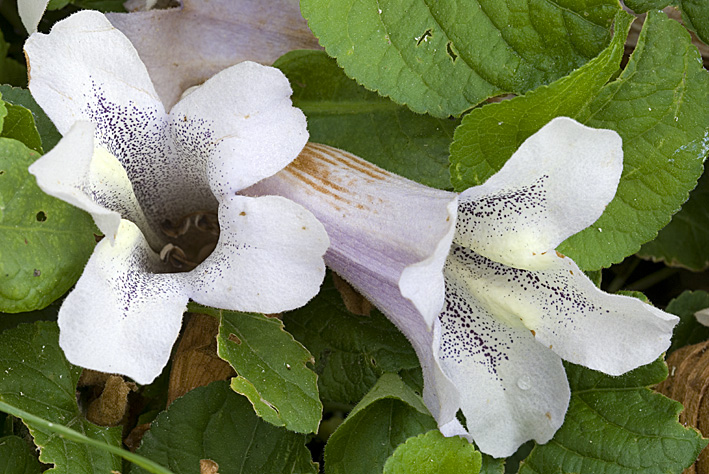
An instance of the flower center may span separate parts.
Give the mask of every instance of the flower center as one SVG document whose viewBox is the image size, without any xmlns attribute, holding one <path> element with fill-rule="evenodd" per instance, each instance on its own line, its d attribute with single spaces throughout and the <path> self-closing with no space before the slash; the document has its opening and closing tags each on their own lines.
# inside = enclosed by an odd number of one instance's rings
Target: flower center
<svg viewBox="0 0 709 474">
<path fill-rule="evenodd" d="M 169 263 L 177 272 L 184 272 L 192 270 L 208 257 L 216 246 L 220 231 L 217 213 L 209 211 L 191 213 L 181 218 L 175 223 L 169 219 L 162 222 L 161 229 L 164 235 L 168 237 L 169 241 L 160 252 L 160 259 Z"/>
</svg>

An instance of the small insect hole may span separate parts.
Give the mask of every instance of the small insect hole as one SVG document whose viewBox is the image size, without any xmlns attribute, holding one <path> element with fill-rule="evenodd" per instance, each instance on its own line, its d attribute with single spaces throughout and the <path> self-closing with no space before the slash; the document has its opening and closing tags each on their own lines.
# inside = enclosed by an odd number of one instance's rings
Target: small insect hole
<svg viewBox="0 0 709 474">
<path fill-rule="evenodd" d="M 453 47 L 452 42 L 449 41 L 446 46 L 446 49 L 447 53 L 453 62 L 457 61 L 458 53 L 457 55 L 453 49 Z"/>
<path fill-rule="evenodd" d="M 427 38 L 432 36 L 432 30 L 429 28 L 422 34 L 420 38 L 417 39 L 417 46 L 419 46 L 422 42 L 427 41 Z"/>
<path fill-rule="evenodd" d="M 47 216 L 43 211 L 39 211 L 36 215 L 36 220 L 39 222 L 43 222 L 47 220 Z"/>
<path fill-rule="evenodd" d="M 233 333 L 230 333 L 228 337 L 229 340 L 239 345 L 241 344 L 241 341 L 239 337 Z"/>
</svg>

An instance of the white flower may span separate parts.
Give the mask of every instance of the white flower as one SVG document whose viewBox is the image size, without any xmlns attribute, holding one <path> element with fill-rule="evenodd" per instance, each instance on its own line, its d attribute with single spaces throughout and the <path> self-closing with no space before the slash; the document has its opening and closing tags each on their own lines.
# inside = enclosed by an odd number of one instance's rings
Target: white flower
<svg viewBox="0 0 709 474">
<path fill-rule="evenodd" d="M 63 141 L 29 168 L 44 191 L 90 212 L 105 237 L 97 246 L 74 290 L 67 296 L 59 312 L 60 344 L 71 363 L 98 370 L 128 375 L 140 383 L 149 383 L 163 370 L 180 329 L 182 315 L 189 299 L 208 305 L 237 311 L 278 312 L 303 305 L 317 293 L 325 272 L 322 257 L 329 243 L 322 225 L 304 208 L 280 196 L 253 198 L 237 195 L 237 191 L 275 173 L 295 158 L 308 138 L 303 114 L 291 106 L 289 82 L 279 71 L 253 63 L 242 63 L 222 71 L 186 97 L 166 113 L 132 44 L 98 12 L 82 11 L 56 24 L 49 35 L 32 34 L 25 46 L 31 72 L 30 91 L 63 134 Z"/>
<path fill-rule="evenodd" d="M 419 357 L 424 372 L 424 400 L 445 435 L 470 435 L 482 451 L 497 457 L 509 456 L 528 439 L 546 443 L 562 424 L 571 395 L 561 358 L 616 376 L 658 358 L 669 345 L 672 330 L 678 319 L 634 298 L 607 294 L 597 289 L 572 260 L 555 251 L 555 247 L 571 235 L 594 223 L 614 196 L 622 170 L 621 138 L 613 131 L 590 129 L 568 118 L 557 118 L 529 138 L 497 174 L 481 185 L 460 194 L 455 217 L 456 196 L 403 180 L 341 151 L 322 146 L 308 145 L 296 161 L 279 173 L 244 191 L 253 195 L 280 194 L 308 207 L 326 227 L 332 243 L 325 262 L 384 312 L 410 340 Z M 455 418 L 459 408 L 466 417 L 467 432 Z"/>
<path fill-rule="evenodd" d="M 49 0 L 17 0 L 18 13 L 24 27 L 29 34 L 35 33 L 37 31 L 37 27 L 47 7 Z"/>
</svg>

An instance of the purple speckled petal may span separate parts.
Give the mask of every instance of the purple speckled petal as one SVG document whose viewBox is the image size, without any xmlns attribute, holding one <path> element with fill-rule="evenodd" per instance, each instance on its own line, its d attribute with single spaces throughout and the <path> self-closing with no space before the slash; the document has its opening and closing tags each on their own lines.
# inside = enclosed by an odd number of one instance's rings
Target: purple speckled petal
<svg viewBox="0 0 709 474">
<path fill-rule="evenodd" d="M 346 152 L 323 145 L 308 143 L 296 161 L 274 176 L 258 183 L 243 193 L 254 195 L 274 194 L 284 196 L 305 206 L 324 224 L 331 241 L 331 246 L 326 255 L 326 263 L 378 307 L 391 302 L 394 308 L 412 302 L 418 315 L 429 328 L 443 305 L 444 285 L 442 270 L 454 232 L 457 198 L 455 194 L 430 188 L 392 174 Z M 399 317 L 394 309 L 388 316 L 393 319 Z"/>
<path fill-rule="evenodd" d="M 615 131 L 588 128 L 564 116 L 553 120 L 525 141 L 502 168 L 482 185 L 471 188 L 461 193 L 455 242 L 491 259 L 514 267 L 532 269 L 543 268 L 552 261 L 553 251 L 563 240 L 589 226 L 599 218 L 615 194 L 622 170 L 622 141 Z"/>
<path fill-rule="evenodd" d="M 217 246 L 205 261 L 186 275 L 191 286 L 190 297 L 199 303 L 229 310 L 272 313 L 293 309 L 303 305 L 317 294 L 325 274 L 325 268 L 322 257 L 330 243 L 323 227 L 312 214 L 301 206 L 281 197 L 269 196 L 254 198 L 242 196 L 232 196 L 221 203 L 219 209 L 219 221 L 221 230 Z"/>
<path fill-rule="evenodd" d="M 171 111 L 175 143 L 183 144 L 177 149 L 180 161 L 187 164 L 196 157 L 202 158 L 201 171 L 202 180 L 207 174 L 213 193 L 217 196 L 229 195 L 274 174 L 295 159 L 307 141 L 308 136 L 306 120 L 302 112 L 293 106 L 290 99 L 292 91 L 288 80 L 279 70 L 250 62 L 244 62 L 226 69 L 186 95 Z M 209 129 L 209 136 L 192 139 L 188 137 L 195 127 L 179 128 L 181 123 L 197 123 Z M 211 144 L 208 150 L 205 144 Z"/>
<path fill-rule="evenodd" d="M 134 138 L 153 133 L 143 114 L 162 125 L 165 114 L 161 103 L 143 64 L 129 40 L 108 21 L 103 14 L 93 11 L 81 11 L 55 24 L 49 34 L 34 33 L 29 37 L 24 46 L 28 61 L 30 79 L 29 86 L 33 96 L 62 134 L 66 133 L 75 121 L 95 119 L 100 134 L 109 130 L 105 135 L 107 140 L 120 132 Z M 119 148 L 128 136 L 121 136 L 105 144 L 120 160 L 122 155 L 111 148 Z"/>
<path fill-rule="evenodd" d="M 138 226 L 154 248 L 161 248 L 165 243 L 149 226 L 133 192 L 132 186 L 118 160 L 102 147 L 94 148 L 94 125 L 89 122 L 76 122 L 59 143 L 52 150 L 32 164 L 29 168 L 29 172 L 34 175 L 40 188 L 46 193 L 73 205 L 90 213 L 99 228 L 112 243 L 115 239 L 122 217 L 131 221 Z"/>
<path fill-rule="evenodd" d="M 168 361 L 172 347 L 180 331 L 182 316 L 188 301 L 183 274 L 157 273 L 168 270 L 147 244 L 138 228 L 128 221 L 122 220 L 113 246 L 107 239 L 99 242 L 74 290 L 64 300 L 58 316 L 60 331 L 59 343 L 70 363 L 105 372 L 127 375 L 143 385 L 149 383 L 158 376 Z"/>
<path fill-rule="evenodd" d="M 635 298 L 604 293 L 593 284 L 570 258 L 554 253 L 552 262 L 546 270 L 534 271 L 513 268 L 492 261 L 470 250 L 458 247 L 452 251 L 446 268 L 461 284 L 465 283 L 468 294 L 499 319 L 513 326 L 523 326 L 533 333 L 540 344 L 550 348 L 565 360 L 613 375 L 618 375 L 656 360 L 669 346 L 673 328 L 679 319 Z"/>
<path fill-rule="evenodd" d="M 495 457 L 506 457 L 512 455 L 520 445 L 531 439 L 543 444 L 550 439 L 563 422 L 570 398 L 570 391 L 560 356 L 536 341 L 528 329 L 519 324 L 511 326 L 502 321 L 481 304 L 476 294 L 470 294 L 468 275 L 460 275 L 457 266 L 446 265 L 446 306 L 440 317 L 442 327 L 438 359 L 443 371 L 455 385 L 460 397 L 460 407 L 466 417 L 467 427 L 480 450 Z"/>
</svg>

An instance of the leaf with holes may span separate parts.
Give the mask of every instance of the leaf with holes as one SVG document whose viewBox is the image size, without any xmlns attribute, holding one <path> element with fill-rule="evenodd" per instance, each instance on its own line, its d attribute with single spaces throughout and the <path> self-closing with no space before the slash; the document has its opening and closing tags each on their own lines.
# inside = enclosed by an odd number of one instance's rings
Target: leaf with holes
<svg viewBox="0 0 709 474">
<path fill-rule="evenodd" d="M 215 382 L 205 387 L 196 388 L 174 402 L 167 410 L 158 416 L 145 436 L 137 453 L 171 469 L 176 474 L 185 474 L 197 472 L 201 460 L 211 460 L 217 463 L 219 474 L 242 474 L 253 473 L 274 474 L 287 472 L 304 474 L 317 472 L 305 443 L 307 436 L 294 433 L 265 422 L 253 412 L 253 408 L 245 397 L 231 391 L 226 382 Z M 130 472 L 144 473 L 140 468 Z"/>
<path fill-rule="evenodd" d="M 27 171 L 28 167 L 39 155 L 17 140 L 0 137 L 0 243 L 0 312 L 23 312 L 45 307 L 64 293 L 76 282 L 95 245 L 95 225 L 88 214 L 43 193 L 37 186 L 34 178 Z"/>
<path fill-rule="evenodd" d="M 481 468 L 482 458 L 481 453 L 474 448 L 468 441 L 459 437 L 446 438 L 437 430 L 433 430 L 426 433 L 408 439 L 405 443 L 398 446 L 394 452 L 385 463 L 383 474 L 478 474 Z"/>
<path fill-rule="evenodd" d="M 332 275 L 328 275 L 319 294 L 306 306 L 284 314 L 284 326 L 296 339 L 305 345 L 315 358 L 315 369 L 318 375 L 318 385 L 322 400 L 351 406 L 360 401 L 384 373 L 393 372 L 407 378 L 412 373 L 417 375 L 414 380 L 422 378 L 416 354 L 408 341 L 388 319 L 374 308 L 368 316 L 355 315 L 347 310 L 340 295 L 333 285 Z M 421 390 L 421 381 L 415 389 Z"/>
<path fill-rule="evenodd" d="M 436 428 L 436 423 L 424 405 L 422 399 L 407 386 L 398 376 L 389 373 L 383 375 L 371 390 L 350 413 L 346 419 L 330 437 L 325 449 L 325 465 L 328 474 L 368 474 L 382 472 L 387 459 L 392 455 L 396 447 L 408 439 Z"/>
<path fill-rule="evenodd" d="M 316 0 L 302 0 L 301 8 L 309 26 L 331 57 L 335 57 L 348 75 L 366 87 L 409 107 L 416 112 L 442 117 L 459 114 L 490 97 L 506 93 L 522 93 L 553 81 L 579 67 L 595 56 L 609 43 L 612 18 L 620 7 L 616 0 L 521 2 L 502 0 L 391 0 L 334 0 L 326 3 Z"/>
<path fill-rule="evenodd" d="M 58 329 L 56 323 L 38 322 L 34 324 L 24 324 L 0 334 L 0 401 L 41 417 L 53 423 L 66 426 L 91 438 L 119 447 L 121 440 L 121 429 L 100 427 L 86 421 L 77 403 L 75 392 L 81 369 L 70 364 L 65 358 L 58 344 Z M 40 451 L 40 462 L 56 465 L 50 472 L 54 474 L 79 474 L 120 470 L 122 462 L 119 458 L 99 449 L 69 441 L 42 427 L 26 423 Z"/>
<path fill-rule="evenodd" d="M 347 77 L 334 61 L 321 51 L 300 51 L 289 52 L 273 64 L 283 71 L 289 79 L 294 90 L 293 103 L 307 115 L 310 141 L 327 144 L 348 151 L 392 172 L 432 187 L 449 188 L 448 151 L 458 120 L 442 119 L 416 114 L 407 108 L 366 89 Z"/>
<path fill-rule="evenodd" d="M 536 445 L 521 466 L 518 474 L 573 473 L 577 474 L 664 473 L 680 473 L 693 462 L 707 443 L 695 430 L 683 427 L 678 421 L 678 414 L 683 408 L 681 404 L 652 391 L 647 387 L 658 383 L 667 377 L 667 367 L 662 359 L 618 377 L 613 377 L 578 366 L 566 364 L 572 395 L 564 423 L 551 441 L 544 445 Z"/>
<path fill-rule="evenodd" d="M 2 100 L 9 104 L 18 105 L 30 110 L 42 141 L 42 147 L 45 153 L 52 149 L 61 138 L 61 136 L 52 122 L 33 98 L 29 90 L 5 85 L 0 85 L 0 92 L 2 95 Z"/>
<path fill-rule="evenodd" d="M 659 232 L 657 238 L 643 245 L 638 253 L 640 257 L 664 262 L 670 266 L 687 268 L 696 271 L 701 271 L 709 267 L 709 248 L 706 244 L 709 240 L 709 189 L 709 174 L 704 173 L 700 179 L 697 186 L 690 194 L 689 200 L 683 205 L 681 210 L 673 216 L 671 222 Z"/>
<path fill-rule="evenodd" d="M 191 304 L 190 311 L 209 314 L 220 319 L 219 333 L 217 337 L 217 354 L 235 369 L 237 376 L 232 379 L 231 386 L 233 390 L 246 396 L 263 419 L 277 426 L 284 426 L 290 430 L 302 433 L 317 432 L 322 415 L 322 405 L 318 397 L 317 376 L 306 365 L 313 361 L 310 353 L 283 328 L 283 324 L 278 318 L 270 318 L 260 314 L 231 312 Z"/>
</svg>

